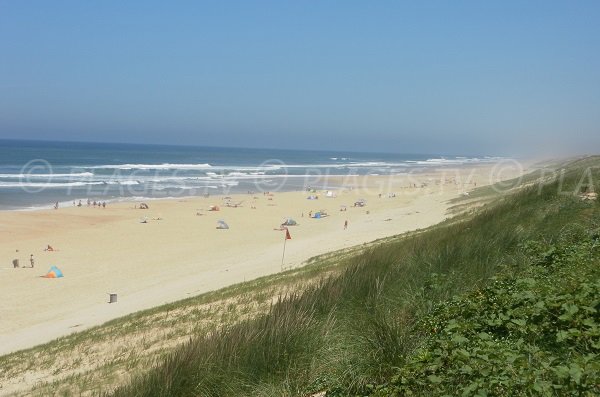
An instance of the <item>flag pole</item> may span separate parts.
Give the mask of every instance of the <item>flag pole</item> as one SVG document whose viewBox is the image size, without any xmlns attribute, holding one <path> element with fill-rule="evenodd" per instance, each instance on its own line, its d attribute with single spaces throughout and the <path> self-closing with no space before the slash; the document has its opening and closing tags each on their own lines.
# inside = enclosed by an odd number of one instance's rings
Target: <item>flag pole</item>
<svg viewBox="0 0 600 397">
<path fill-rule="evenodd" d="M 281 271 L 283 271 L 283 267 L 284 261 L 285 251 L 287 239 L 287 235 L 284 235 L 284 242 L 282 258 L 281 265 Z"/>
<path fill-rule="evenodd" d="M 286 227 L 283 229 L 285 230 L 284 239 L 284 243 L 282 256 L 281 267 L 281 271 L 283 271 L 283 267 L 285 254 L 286 243 L 288 239 L 291 239 L 291 237 L 289 233 L 289 229 Z"/>
</svg>

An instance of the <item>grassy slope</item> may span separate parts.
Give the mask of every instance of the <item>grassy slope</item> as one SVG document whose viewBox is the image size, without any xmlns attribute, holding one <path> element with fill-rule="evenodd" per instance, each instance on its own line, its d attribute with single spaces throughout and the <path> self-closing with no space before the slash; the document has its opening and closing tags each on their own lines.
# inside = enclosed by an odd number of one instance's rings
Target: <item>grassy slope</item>
<svg viewBox="0 0 600 397">
<path fill-rule="evenodd" d="M 504 396 L 527 395 L 600 395 L 600 266 L 600 218 L 594 223 L 564 229 L 558 239 L 553 241 L 532 241 L 522 247 L 530 256 L 530 266 L 517 274 L 511 271 L 502 272 L 489 285 L 442 303 L 419 323 L 415 330 L 423 336 L 423 342 L 396 371 L 387 383 L 372 388 L 373 396 L 384 397 L 404 395 L 487 395 Z"/>
<path fill-rule="evenodd" d="M 475 215 L 466 215 L 462 222 L 447 222 L 424 233 L 385 243 L 348 260 L 345 270 L 309 287 L 302 293 L 293 293 L 279 300 L 268 313 L 194 338 L 167 358 L 158 362 L 156 368 L 114 392 L 114 396 L 247 396 L 291 396 L 326 390 L 329 394 L 346 395 L 367 393 L 374 383 L 387 384 L 430 337 L 419 327 L 441 304 L 470 291 L 478 291 L 489 283 L 491 277 L 500 273 L 505 277 L 515 277 L 531 268 L 531 256 L 523 246 L 529 242 L 559 241 L 565 230 L 576 225 L 589 229 L 598 219 L 598 203 L 583 203 L 574 193 L 593 180 L 586 177 L 586 167 L 600 165 L 599 158 L 588 158 L 570 163 L 558 181 L 545 177 L 543 185 L 533 185 L 484 208 Z"/>
</svg>

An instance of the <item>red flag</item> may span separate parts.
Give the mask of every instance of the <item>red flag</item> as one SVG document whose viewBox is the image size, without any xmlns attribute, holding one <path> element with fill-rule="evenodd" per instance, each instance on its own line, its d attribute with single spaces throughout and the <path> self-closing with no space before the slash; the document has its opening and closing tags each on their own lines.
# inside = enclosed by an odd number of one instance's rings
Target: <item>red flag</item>
<svg viewBox="0 0 600 397">
<path fill-rule="evenodd" d="M 285 238 L 286 240 L 290 240 L 291 238 L 291 236 L 288 229 L 286 227 L 285 231 L 286 229 L 286 234 Z"/>
</svg>

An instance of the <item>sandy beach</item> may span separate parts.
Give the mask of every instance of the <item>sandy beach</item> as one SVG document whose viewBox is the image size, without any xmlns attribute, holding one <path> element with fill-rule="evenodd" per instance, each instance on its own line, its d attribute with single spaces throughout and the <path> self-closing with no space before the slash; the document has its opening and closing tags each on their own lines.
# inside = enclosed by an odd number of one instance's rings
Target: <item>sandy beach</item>
<svg viewBox="0 0 600 397">
<path fill-rule="evenodd" d="M 493 164 L 461 169 L 459 179 L 454 171 L 440 170 L 408 176 L 385 177 L 381 176 L 357 177 L 335 182 L 344 187 L 334 191 L 336 197 L 329 197 L 320 189 L 316 193 L 298 192 L 275 193 L 271 196 L 260 193 L 204 197 L 148 201 L 149 209 L 134 208 L 139 202 L 110 203 L 105 209 L 85 206 L 33 211 L 8 211 L 0 213 L 0 355 L 30 347 L 107 321 L 137 311 L 280 271 L 285 231 L 276 230 L 286 217 L 292 217 L 300 224 L 289 228 L 292 239 L 287 241 L 284 268 L 299 266 L 313 256 L 435 224 L 446 218 L 450 200 L 474 188 L 488 183 Z M 64 278 L 54 279 L 41 278 L 53 264 L 64 272 Z M 309 218 L 309 213 L 325 209 L 329 216 L 318 219 Z M 229 224 L 229 230 L 217 230 L 216 225 L 221 218 Z M 118 294 L 118 303 L 108 304 L 109 293 Z M 366 207 L 352 206 L 359 199 L 366 199 Z M 30 254 L 35 256 L 35 268 L 28 267 Z M 241 204 L 238 208 L 225 206 L 228 200 Z M 12 260 L 19 258 L 21 268 L 13 268 Z M 208 211 L 211 205 L 218 205 L 221 211 Z M 319 195 L 318 200 L 307 200 L 310 194 Z M 50 244 L 56 251 L 44 251 Z M 503 178 L 515 176 L 508 173 Z"/>
</svg>

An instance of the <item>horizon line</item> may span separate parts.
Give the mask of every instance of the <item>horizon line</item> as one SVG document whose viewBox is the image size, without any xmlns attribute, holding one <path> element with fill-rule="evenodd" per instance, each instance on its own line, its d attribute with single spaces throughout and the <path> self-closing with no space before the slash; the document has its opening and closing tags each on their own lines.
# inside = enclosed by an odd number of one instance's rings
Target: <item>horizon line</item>
<svg viewBox="0 0 600 397">
<path fill-rule="evenodd" d="M 134 142 L 116 142 L 94 141 L 61 140 L 14 138 L 0 138 L 0 142 L 28 142 L 49 143 L 84 144 L 113 145 L 142 146 L 166 147 L 179 148 L 206 148 L 223 149 L 246 150 L 277 150 L 293 152 L 337 153 L 341 154 L 345 153 L 368 154 L 402 155 L 426 156 L 431 155 L 455 157 L 505 157 L 507 156 L 484 154 L 479 154 L 475 156 L 471 155 L 461 154 L 413 152 L 396 152 L 345 150 L 323 149 L 306 149 L 263 147 L 218 146 L 209 145 L 187 144 L 144 143 Z"/>
</svg>

